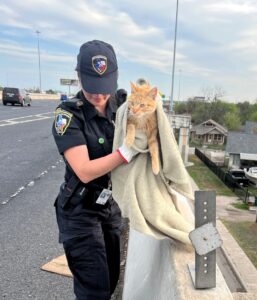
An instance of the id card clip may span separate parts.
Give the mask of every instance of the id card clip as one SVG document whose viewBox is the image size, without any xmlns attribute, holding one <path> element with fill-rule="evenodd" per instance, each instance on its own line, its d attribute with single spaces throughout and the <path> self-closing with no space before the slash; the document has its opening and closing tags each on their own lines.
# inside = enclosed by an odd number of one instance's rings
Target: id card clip
<svg viewBox="0 0 257 300">
<path fill-rule="evenodd" d="M 101 205 L 105 205 L 107 201 L 111 198 L 112 194 L 112 191 L 108 189 L 103 189 L 96 201 L 96 203 Z"/>
</svg>

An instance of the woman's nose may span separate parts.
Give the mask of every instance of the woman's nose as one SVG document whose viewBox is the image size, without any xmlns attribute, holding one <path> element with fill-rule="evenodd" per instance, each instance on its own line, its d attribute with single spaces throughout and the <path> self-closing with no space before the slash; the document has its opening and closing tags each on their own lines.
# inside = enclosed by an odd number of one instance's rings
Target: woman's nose
<svg viewBox="0 0 257 300">
<path fill-rule="evenodd" d="M 102 98 L 104 96 L 101 94 L 93 94 L 93 98 L 98 99 Z"/>
</svg>

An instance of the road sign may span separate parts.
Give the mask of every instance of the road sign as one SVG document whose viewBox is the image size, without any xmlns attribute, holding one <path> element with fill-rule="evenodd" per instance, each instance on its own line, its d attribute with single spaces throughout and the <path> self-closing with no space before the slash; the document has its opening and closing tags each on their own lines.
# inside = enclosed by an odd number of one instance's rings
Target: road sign
<svg viewBox="0 0 257 300">
<path fill-rule="evenodd" d="M 65 79 L 61 78 L 60 80 L 60 84 L 62 85 L 77 86 L 78 86 L 78 80 L 76 79 Z"/>
</svg>

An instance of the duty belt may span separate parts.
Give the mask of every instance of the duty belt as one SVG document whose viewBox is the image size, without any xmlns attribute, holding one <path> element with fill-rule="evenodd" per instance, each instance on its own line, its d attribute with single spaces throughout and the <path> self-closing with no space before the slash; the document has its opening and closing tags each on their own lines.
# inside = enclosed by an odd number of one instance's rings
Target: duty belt
<svg viewBox="0 0 257 300">
<path fill-rule="evenodd" d="M 82 183 L 77 176 L 73 175 L 68 181 L 63 183 L 60 188 L 59 200 L 59 204 L 61 208 L 65 208 L 69 203 L 73 206 L 75 206 L 82 202 L 88 194 L 88 198 L 85 204 L 90 204 L 90 202 L 92 202 L 91 204 L 95 201 L 105 187 L 94 183 L 90 183 L 86 184 Z M 112 189 L 110 183 L 108 189 Z"/>
</svg>

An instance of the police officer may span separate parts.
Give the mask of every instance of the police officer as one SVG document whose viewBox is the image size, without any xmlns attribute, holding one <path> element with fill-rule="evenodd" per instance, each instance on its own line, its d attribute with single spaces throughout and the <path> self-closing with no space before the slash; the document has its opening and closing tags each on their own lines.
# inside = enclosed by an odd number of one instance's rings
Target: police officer
<svg viewBox="0 0 257 300">
<path fill-rule="evenodd" d="M 74 292 L 77 300 L 88 299 L 95 300 L 99 299 L 104 300 L 110 299 L 119 278 L 120 254 L 121 213 L 116 203 L 112 198 L 111 193 L 110 171 L 123 163 L 129 163 L 133 156 L 137 154 L 134 150 L 129 149 L 123 144 L 117 151 L 112 153 L 115 115 L 117 107 L 117 100 L 113 95 L 123 95 L 120 103 L 124 101 L 124 91 L 117 93 L 117 87 L 118 69 L 116 57 L 113 47 L 109 44 L 102 41 L 94 40 L 81 45 L 77 60 L 77 70 L 80 83 L 82 87 L 75 98 L 62 103 L 57 107 L 52 132 L 59 151 L 63 158 L 66 165 L 65 180 L 61 186 L 60 191 L 55 203 L 57 220 L 59 231 L 59 241 L 63 244 L 69 267 L 73 275 L 74 281 Z"/>
</svg>

